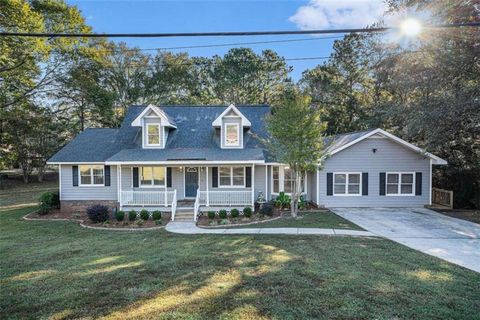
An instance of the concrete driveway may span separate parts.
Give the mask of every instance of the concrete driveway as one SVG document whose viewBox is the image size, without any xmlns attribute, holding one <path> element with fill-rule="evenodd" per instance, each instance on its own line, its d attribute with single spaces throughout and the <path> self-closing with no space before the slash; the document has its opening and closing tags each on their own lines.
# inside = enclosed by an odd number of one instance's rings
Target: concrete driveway
<svg viewBox="0 0 480 320">
<path fill-rule="evenodd" d="M 466 221 L 445 216 L 428 209 L 418 208 L 330 208 L 333 212 L 346 219 L 375 234 L 392 240 L 417 250 L 440 258 L 480 273 L 480 225 Z"/>
</svg>

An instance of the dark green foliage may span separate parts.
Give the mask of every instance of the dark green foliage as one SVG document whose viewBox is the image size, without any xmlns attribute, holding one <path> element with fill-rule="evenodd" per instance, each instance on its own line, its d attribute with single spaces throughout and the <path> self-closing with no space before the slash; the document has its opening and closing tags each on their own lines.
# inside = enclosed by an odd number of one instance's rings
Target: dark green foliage
<svg viewBox="0 0 480 320">
<path fill-rule="evenodd" d="M 272 216 L 274 211 L 274 207 L 273 205 L 269 203 L 265 203 L 260 209 L 259 212 L 261 215 Z"/>
<path fill-rule="evenodd" d="M 115 219 L 118 221 L 123 221 L 125 217 L 125 212 L 121 210 L 119 210 L 115 212 Z"/>
<path fill-rule="evenodd" d="M 108 207 L 104 205 L 96 204 L 98 205 L 93 205 L 87 208 L 87 214 L 90 220 L 95 223 L 104 222 L 108 220 L 109 218 Z"/>
<path fill-rule="evenodd" d="M 222 219 L 226 219 L 227 215 L 227 211 L 223 209 L 219 211 L 219 217 Z"/>
<path fill-rule="evenodd" d="M 238 217 L 240 213 L 238 209 L 235 208 L 231 210 L 230 214 L 232 218 L 236 218 Z"/>
<path fill-rule="evenodd" d="M 154 221 L 161 220 L 162 216 L 162 215 L 161 211 L 157 210 L 156 210 L 152 212 L 152 218 Z"/>
<path fill-rule="evenodd" d="M 279 194 L 274 201 L 275 206 L 281 209 L 289 207 L 291 203 L 291 199 L 290 196 L 286 195 L 285 192 L 280 192 Z"/>
<path fill-rule="evenodd" d="M 147 211 L 149 210 L 143 209 L 140 212 L 140 218 L 145 221 L 149 219 L 150 215 L 151 214 Z"/>
<path fill-rule="evenodd" d="M 129 221 L 135 221 L 137 218 L 137 212 L 135 210 L 131 210 L 130 212 L 129 210 L 128 217 Z"/>
<path fill-rule="evenodd" d="M 245 207 L 243 210 L 243 212 L 244 216 L 248 218 L 252 216 L 253 210 L 252 212 L 252 208 L 248 207 Z"/>
<path fill-rule="evenodd" d="M 305 197 L 302 194 L 302 197 L 301 195 L 299 199 L 298 206 L 299 210 L 301 210 L 305 209 L 306 205 Z"/>
<path fill-rule="evenodd" d="M 59 196 L 58 192 L 45 192 L 40 196 L 39 201 L 39 213 L 42 214 L 47 214 L 50 210 L 54 209 L 59 208 L 60 201 L 59 200 Z"/>
<path fill-rule="evenodd" d="M 215 217 L 215 211 L 209 211 L 208 210 L 207 215 L 209 219 L 214 219 Z"/>
</svg>

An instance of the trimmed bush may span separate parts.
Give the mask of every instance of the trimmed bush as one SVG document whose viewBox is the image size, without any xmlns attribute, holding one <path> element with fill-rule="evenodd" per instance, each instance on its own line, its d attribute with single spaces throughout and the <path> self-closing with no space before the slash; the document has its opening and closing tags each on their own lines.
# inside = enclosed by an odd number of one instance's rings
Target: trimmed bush
<svg viewBox="0 0 480 320">
<path fill-rule="evenodd" d="M 120 210 L 115 212 L 115 217 L 117 221 L 123 221 L 125 217 L 125 212 Z"/>
<path fill-rule="evenodd" d="M 135 221 L 137 218 L 137 212 L 134 210 L 130 210 L 132 211 L 129 211 L 128 215 L 128 219 L 131 221 Z"/>
<path fill-rule="evenodd" d="M 161 211 L 157 210 L 156 210 L 152 212 L 152 219 L 155 221 L 161 220 L 161 215 L 162 215 Z"/>
<path fill-rule="evenodd" d="M 209 219 L 214 219 L 215 217 L 215 211 L 209 211 L 208 210 L 207 215 Z"/>
<path fill-rule="evenodd" d="M 274 207 L 273 205 L 269 203 L 265 203 L 258 212 L 262 215 L 272 216 L 274 211 Z"/>
<path fill-rule="evenodd" d="M 240 213 L 238 209 L 234 208 L 235 209 L 232 209 L 230 213 L 232 218 L 236 218 L 238 217 Z"/>
<path fill-rule="evenodd" d="M 142 209 L 140 213 L 140 218 L 145 221 L 149 219 L 150 215 L 148 211 L 149 210 L 143 209 Z"/>
<path fill-rule="evenodd" d="M 250 207 L 246 207 L 243 209 L 243 213 L 245 217 L 249 218 L 251 217 L 253 212 L 251 208 Z"/>
<path fill-rule="evenodd" d="M 223 209 L 219 211 L 219 217 L 222 219 L 226 219 L 227 215 L 227 211 Z"/>
<path fill-rule="evenodd" d="M 39 201 L 39 214 L 47 214 L 50 210 L 54 209 L 59 208 L 60 201 L 59 200 L 59 196 L 58 192 L 45 192 L 40 196 Z"/>
<path fill-rule="evenodd" d="M 95 223 L 103 222 L 107 221 L 109 217 L 108 208 L 108 206 L 96 204 L 98 205 L 94 205 L 87 208 L 87 214 L 90 220 Z"/>
</svg>

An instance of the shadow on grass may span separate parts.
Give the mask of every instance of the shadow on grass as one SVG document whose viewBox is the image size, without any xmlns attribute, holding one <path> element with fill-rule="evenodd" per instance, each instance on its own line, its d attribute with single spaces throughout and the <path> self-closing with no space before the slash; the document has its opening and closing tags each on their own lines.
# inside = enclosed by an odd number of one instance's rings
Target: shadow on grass
<svg viewBox="0 0 480 320">
<path fill-rule="evenodd" d="M 428 318 L 473 319 L 480 305 L 480 275 L 388 241 L 353 238 L 265 236 L 232 236 L 218 235 L 184 236 L 158 231 L 146 233 L 122 233 L 84 229 L 71 222 L 24 221 L 20 218 L 31 209 L 8 210 L 0 214 L 0 273 L 1 277 L 0 318 L 80 318 L 84 317 L 120 319 L 129 318 L 236 318 L 241 319 L 284 318 Z"/>
</svg>

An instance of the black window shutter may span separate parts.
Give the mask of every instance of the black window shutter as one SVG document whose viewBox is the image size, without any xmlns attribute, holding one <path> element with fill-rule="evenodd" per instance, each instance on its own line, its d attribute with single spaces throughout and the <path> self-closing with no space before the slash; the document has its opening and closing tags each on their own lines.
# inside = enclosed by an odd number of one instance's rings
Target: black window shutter
<svg viewBox="0 0 480 320">
<path fill-rule="evenodd" d="M 105 180 L 105 186 L 110 186 L 111 184 L 111 179 L 110 166 L 104 166 Z"/>
<path fill-rule="evenodd" d="M 380 172 L 379 179 L 379 195 L 384 196 L 386 195 L 386 189 L 385 191 L 386 185 L 386 173 L 384 172 Z"/>
<path fill-rule="evenodd" d="M 332 196 L 333 194 L 333 173 L 329 172 L 327 174 L 327 196 Z"/>
<path fill-rule="evenodd" d="M 78 166 L 72 166 L 72 178 L 73 186 L 78 186 L 79 184 L 78 178 L 79 180 L 78 173 Z"/>
<path fill-rule="evenodd" d="M 245 168 L 246 172 L 245 170 L 246 180 L 246 187 L 249 188 L 252 186 L 252 169 L 251 167 L 247 167 Z"/>
<path fill-rule="evenodd" d="M 368 185 L 369 181 L 368 178 L 368 174 L 367 172 L 363 172 L 362 175 L 362 195 L 368 195 Z"/>
<path fill-rule="evenodd" d="M 133 167 L 132 169 L 132 173 L 133 187 L 139 187 L 139 168 L 137 167 Z"/>
<path fill-rule="evenodd" d="M 415 195 L 422 195 L 422 173 L 420 172 L 416 172 L 415 183 Z"/>
<path fill-rule="evenodd" d="M 172 169 L 171 167 L 167 167 L 166 171 L 167 181 L 167 187 L 170 188 L 172 187 Z"/>
<path fill-rule="evenodd" d="M 218 188 L 218 167 L 212 167 L 212 187 L 214 188 Z"/>
</svg>

